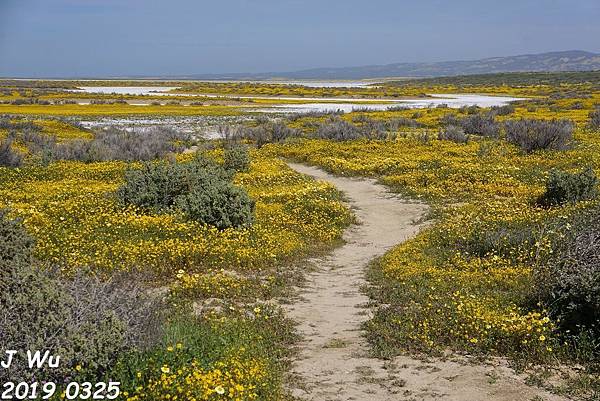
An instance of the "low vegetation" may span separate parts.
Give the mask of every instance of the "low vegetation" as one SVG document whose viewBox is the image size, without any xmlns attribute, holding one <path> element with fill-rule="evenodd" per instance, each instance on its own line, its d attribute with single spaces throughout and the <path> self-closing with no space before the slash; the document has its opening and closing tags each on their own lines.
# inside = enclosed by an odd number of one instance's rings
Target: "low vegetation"
<svg viewBox="0 0 600 401">
<path fill-rule="evenodd" d="M 580 165 L 589 164 L 596 171 L 600 166 L 595 155 L 600 146 L 596 134 L 579 131 L 576 136 L 564 135 L 564 144 L 579 141 L 578 146 L 547 145 L 530 154 L 508 140 L 484 139 L 466 141 L 460 128 L 448 134 L 440 130 L 440 141 L 423 140 L 416 135 L 389 141 L 356 141 L 336 142 L 312 140 L 270 148 L 276 154 L 323 167 L 336 174 L 374 176 L 394 190 L 413 198 L 429 200 L 434 207 L 436 221 L 414 239 L 399 245 L 374 264 L 371 274 L 371 296 L 383 305 L 367 325 L 368 336 L 379 356 L 388 356 L 409 350 L 420 352 L 441 352 L 448 347 L 473 353 L 509 355 L 518 362 L 548 362 L 594 348 L 579 341 L 564 341 L 569 334 L 559 323 L 556 307 L 534 282 L 542 266 L 552 265 L 554 244 L 568 232 L 568 222 L 595 206 L 598 185 L 592 168 L 580 172 Z M 511 128 L 526 126 L 529 130 L 528 138 L 538 133 L 572 131 L 572 124 L 554 121 L 546 123 L 516 121 Z M 588 361 L 598 359 L 598 354 L 588 353 Z M 559 172 L 559 169 L 576 169 L 576 173 Z"/>
<path fill-rule="evenodd" d="M 23 140 L 31 152 L 39 155 L 46 163 L 55 160 L 75 160 L 88 163 L 99 161 L 117 160 L 130 161 L 151 160 L 162 158 L 171 153 L 179 152 L 184 149 L 184 144 L 190 140 L 188 136 L 170 129 L 156 127 L 152 129 L 142 130 L 121 130 L 114 128 L 103 129 L 94 133 L 93 139 L 77 139 L 59 142 L 57 138 L 46 134 L 32 133 L 23 136 Z"/>
<path fill-rule="evenodd" d="M 3 280 L 1 322 L 15 321 L 26 315 L 35 332 L 15 324 L 3 325 L 2 340 L 13 347 L 46 346 L 51 349 L 66 347 L 64 370 L 46 371 L 44 378 L 64 382 L 70 380 L 98 380 L 104 377 L 120 381 L 125 399 L 138 400 L 186 396 L 209 400 L 226 392 L 238 399 L 279 400 L 282 396 L 283 360 L 294 338 L 292 327 L 278 309 L 261 302 L 282 290 L 291 262 L 313 250 L 336 242 L 352 217 L 340 201 L 340 194 L 329 185 L 318 183 L 291 170 L 281 161 L 252 151 L 233 164 L 248 170 L 236 173 L 223 167 L 223 150 L 216 150 L 202 156 L 184 155 L 177 162 L 158 161 L 129 164 L 122 161 L 93 162 L 63 161 L 0 170 L 2 206 L 11 206 L 11 216 L 20 216 L 27 235 L 13 217 L 2 219 L 2 261 L 10 280 Z M 148 193 L 159 209 L 165 197 L 181 210 L 187 211 L 177 199 L 182 183 L 189 185 L 190 212 L 206 213 L 199 205 L 233 212 L 207 224 L 194 216 L 184 217 L 176 210 L 154 210 L 146 205 L 127 206 L 131 196 Z M 194 204 L 206 195 L 218 194 L 223 188 L 236 191 L 256 203 L 253 224 L 219 226 L 224 219 L 234 220 L 241 210 L 232 208 L 229 198 Z M 140 282 L 168 284 L 169 294 L 137 289 Z M 155 302 L 162 302 L 159 310 L 169 315 L 167 319 L 153 314 Z M 38 286 L 25 286 L 22 281 L 34 279 Z M 44 333 L 59 330 L 59 340 Z M 208 298 L 217 304 L 199 308 Z M 153 181 L 158 187 L 139 188 Z M 210 182 L 211 187 L 193 187 Z M 23 263 L 14 263 L 16 253 Z"/>
<path fill-rule="evenodd" d="M 0 141 L 0 167 L 18 167 L 22 165 L 23 160 L 23 156 L 19 153 L 13 149 L 13 138 L 8 138 Z"/>
<path fill-rule="evenodd" d="M 468 140 L 468 136 L 462 128 L 454 125 L 450 125 L 440 130 L 438 134 L 438 140 L 449 140 L 458 143 L 466 143 Z"/>
<path fill-rule="evenodd" d="M 583 171 L 576 173 L 571 173 L 555 169 L 550 171 L 549 177 L 546 183 L 546 190 L 538 200 L 538 203 L 544 206 L 560 205 L 568 202 L 575 203 L 584 200 L 590 200 L 595 199 L 598 195 L 598 186 L 599 182 L 593 169 L 589 167 Z"/>
<path fill-rule="evenodd" d="M 244 189 L 233 185 L 230 174 L 225 169 L 214 162 L 201 156 L 197 156 L 195 160 L 187 163 L 167 162 L 146 162 L 139 168 L 128 169 L 125 173 L 125 182 L 117 191 L 117 196 L 124 205 L 130 205 L 152 213 L 181 213 L 188 219 L 217 228 L 221 230 L 232 227 L 237 228 L 251 225 L 254 219 L 254 212 L 255 204 Z"/>
<path fill-rule="evenodd" d="M 590 119 L 590 127 L 593 129 L 600 129 L 600 106 L 596 106 L 595 110 L 591 111 L 589 115 Z"/>
<path fill-rule="evenodd" d="M 440 354 L 452 350 L 480 356 L 505 356 L 522 368 L 526 364 L 581 364 L 589 376 L 579 375 L 588 384 L 584 390 L 568 389 L 575 396 L 588 397 L 598 386 L 598 267 L 598 180 L 600 147 L 597 72 L 548 74 L 523 73 L 401 81 L 376 87 L 338 89 L 241 83 L 180 83 L 186 93 L 316 96 L 421 96 L 425 93 L 483 93 L 528 96 L 528 100 L 494 108 L 466 107 L 454 111 L 444 106 L 415 110 L 400 107 L 382 111 L 358 109 L 351 113 L 321 113 L 240 120 L 243 125 L 218 127 L 221 139 L 204 142 L 185 133 L 167 129 L 85 129 L 76 123 L 78 116 L 222 116 L 246 114 L 239 106 L 270 104 L 268 100 L 196 99 L 191 106 L 177 96 L 172 104 L 140 107 L 123 103 L 136 96 L 89 95 L 94 105 L 72 104 L 74 94 L 63 92 L 82 83 L 3 80 L 0 113 L 11 113 L 0 119 L 0 209 L 0 276 L 0 346 L 66 348 L 64 369 L 42 372 L 44 380 L 119 380 L 126 400 L 195 399 L 283 400 L 282 381 L 295 337 L 292 323 L 268 300 L 284 294 L 302 258 L 338 243 L 353 218 L 336 189 L 290 170 L 280 156 L 316 165 L 336 174 L 373 177 L 404 196 L 431 204 L 431 222 L 419 235 L 392 249 L 371 266 L 369 293 L 377 307 L 365 328 L 375 354 L 386 357 L 405 352 Z M 5 323 L 21 320 L 29 315 L 32 327 Z M 194 145 L 198 153 L 181 153 Z M 22 284 L 33 279 L 36 290 Z"/>
<path fill-rule="evenodd" d="M 574 126 L 572 122 L 568 120 L 554 120 L 550 121 L 544 120 L 522 119 L 518 120 L 505 121 L 506 140 L 517 145 L 526 152 L 529 153 L 539 150 L 547 149 L 562 150 L 566 149 L 572 142 Z"/>
<path fill-rule="evenodd" d="M 243 145 L 236 145 L 227 147 L 224 151 L 224 162 L 223 167 L 228 171 L 235 173 L 243 172 L 247 172 L 250 168 L 250 157 L 248 147 Z"/>
<path fill-rule="evenodd" d="M 573 219 L 562 223 L 558 228 L 562 234 L 553 245 L 554 253 L 534 271 L 534 293 L 531 301 L 545 305 L 552 321 L 556 322 L 558 332 L 563 342 L 572 346 L 572 350 L 569 356 L 579 362 L 587 363 L 591 360 L 597 364 L 599 359 L 598 340 L 600 333 L 599 319 L 600 291 L 600 208 L 596 207 L 579 214 Z"/>
<path fill-rule="evenodd" d="M 22 367 L 0 371 L 0 380 L 6 381 L 31 380 L 53 381 L 62 384 L 75 372 L 92 377 L 100 377 L 113 366 L 120 354 L 136 348 L 141 349 L 152 346 L 160 335 L 160 303 L 155 299 L 149 299 L 135 281 L 113 278 L 106 280 L 85 276 L 80 272 L 73 278 L 64 277 L 49 269 L 40 267 L 33 257 L 34 241 L 25 231 L 20 222 L 10 217 L 5 209 L 0 214 L 0 282 L 1 286 L 0 297 L 0 346 L 7 350 L 16 350 L 23 354 L 27 350 L 47 350 L 52 354 L 59 354 L 62 361 L 58 368 L 45 367 L 34 371 Z"/>
</svg>

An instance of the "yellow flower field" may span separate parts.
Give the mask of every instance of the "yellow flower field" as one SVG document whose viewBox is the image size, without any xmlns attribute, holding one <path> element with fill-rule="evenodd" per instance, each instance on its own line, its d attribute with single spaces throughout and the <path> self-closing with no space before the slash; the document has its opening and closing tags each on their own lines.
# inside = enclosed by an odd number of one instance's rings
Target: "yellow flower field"
<svg viewBox="0 0 600 401">
<path fill-rule="evenodd" d="M 306 136 L 252 150 L 250 171 L 235 174 L 233 181 L 257 201 L 253 226 L 220 230 L 173 213 L 155 214 L 119 203 L 114 193 L 123 183 L 128 163 L 117 161 L 87 163 L 72 161 L 41 162 L 28 152 L 18 136 L 13 146 L 27 157 L 23 168 L 0 168 L 0 207 L 23 219 L 26 229 L 36 239 L 35 256 L 46 266 L 62 269 L 68 277 L 81 270 L 104 274 L 123 271 L 146 272 L 155 286 L 167 289 L 170 308 L 163 345 L 121 357 L 114 370 L 125 384 L 123 398 L 132 401 L 163 399 L 178 400 L 281 400 L 284 362 L 294 337 L 291 325 L 279 311 L 262 302 L 277 296 L 288 283 L 291 264 L 341 241 L 342 230 L 352 222 L 352 213 L 342 204 L 342 195 L 331 185 L 315 181 L 288 168 L 281 157 L 316 165 L 338 175 L 374 177 L 397 193 L 431 205 L 430 224 L 414 238 L 398 245 L 374 263 L 369 272 L 372 300 L 383 305 L 366 324 L 367 336 L 377 354 L 386 357 L 403 352 L 442 352 L 448 349 L 483 355 L 504 355 L 535 362 L 557 359 L 563 349 L 558 332 L 559 324 L 542 305 L 529 300 L 537 263 L 554 252 L 552 244 L 565 233 L 554 227 L 599 203 L 587 200 L 568 206 L 542 208 L 534 202 L 544 191 L 549 171 L 554 168 L 574 172 L 588 166 L 600 172 L 600 134 L 587 126 L 589 113 L 600 100 L 600 94 L 588 84 L 531 86 L 430 84 L 407 86 L 397 82 L 377 88 L 338 90 L 285 87 L 205 83 L 187 86 L 186 91 L 272 95 L 417 96 L 427 93 L 480 93 L 528 96 L 532 99 L 515 105 L 510 114 L 496 116 L 497 121 L 522 118 L 571 118 L 576 124 L 574 145 L 563 151 L 539 151 L 527 154 L 505 140 L 471 136 L 466 144 L 437 139 L 443 117 L 454 112 L 459 118 L 488 110 L 430 108 L 418 110 L 360 111 L 338 116 L 358 127 L 397 119 L 407 124 L 387 133 L 388 139 L 340 141 L 310 139 L 319 125 L 332 116 L 315 114 L 290 118 L 286 123 Z M 71 105 L 2 105 L 0 113 L 16 113 L 10 117 L 38 125 L 42 134 L 54 136 L 61 142 L 92 138 L 94 134 L 51 116 L 160 114 L 169 115 L 237 115 L 242 108 L 230 106 L 134 106 L 121 104 Z M 589 95 L 550 99 L 564 92 L 589 91 Z M 223 149 L 207 152 L 219 162 L 223 162 Z M 179 163 L 190 162 L 192 154 L 176 155 Z M 75 369 L 84 376 L 86 365 Z M 8 130 L 1 130 L 0 139 L 8 135 Z M 44 96 L 59 99 L 59 93 Z"/>
<path fill-rule="evenodd" d="M 17 215 L 23 217 L 25 225 L 37 240 L 37 257 L 49 264 L 73 269 L 84 267 L 105 270 L 140 268 L 162 275 L 174 275 L 177 270 L 183 269 L 187 272 L 199 272 L 222 268 L 251 271 L 270 266 L 305 252 L 313 246 L 332 242 L 339 238 L 350 217 L 348 210 L 340 203 L 337 191 L 331 186 L 308 179 L 290 169 L 282 162 L 256 153 L 251 172 L 237 175 L 236 182 L 247 190 L 257 202 L 256 212 L 257 222 L 251 228 L 219 230 L 169 214 L 148 215 L 132 208 L 124 208 L 117 204 L 112 194 L 121 184 L 126 163 L 108 162 L 87 164 L 76 162 L 56 162 L 47 167 L 30 166 L 19 169 L 0 168 L 0 174 L 2 207 L 8 207 Z"/>
<path fill-rule="evenodd" d="M 387 288 L 381 302 L 392 304 L 369 322 L 369 337 L 381 354 L 397 353 L 401 349 L 438 350 L 447 347 L 504 354 L 523 355 L 537 359 L 545 358 L 554 351 L 553 323 L 542 309 L 526 310 L 521 305 L 531 278 L 531 266 L 539 258 L 552 252 L 549 239 L 558 233 L 540 231 L 534 242 L 512 242 L 510 233 L 528 232 L 553 221 L 566 220 L 578 210 L 593 206 L 590 202 L 546 210 L 535 205 L 535 200 L 543 191 L 548 171 L 554 167 L 576 171 L 589 164 L 600 172 L 600 138 L 596 132 L 579 129 L 576 133 L 577 144 L 568 151 L 545 151 L 526 155 L 505 141 L 471 140 L 466 144 L 430 139 L 424 140 L 413 134 L 390 141 L 371 141 L 363 140 L 344 142 L 309 140 L 287 145 L 269 146 L 272 153 L 322 167 L 338 175 L 355 175 L 375 177 L 393 190 L 412 198 L 426 200 L 433 206 L 434 223 L 415 238 L 398 246 L 381 258 L 374 269 L 374 285 Z"/>
<path fill-rule="evenodd" d="M 315 181 L 290 169 L 280 160 L 258 151 L 253 153 L 250 171 L 236 174 L 234 182 L 245 189 L 256 202 L 256 221 L 251 227 L 220 230 L 171 214 L 150 214 L 118 204 L 113 192 L 122 184 L 127 162 L 82 163 L 70 161 L 54 162 L 46 166 L 33 164 L 19 168 L 0 168 L 0 208 L 9 208 L 13 215 L 23 218 L 24 226 L 36 240 L 35 256 L 45 265 L 60 268 L 68 275 L 83 269 L 105 274 L 126 270 L 134 270 L 150 276 L 157 286 L 170 286 L 171 307 L 176 315 L 167 319 L 167 330 L 172 331 L 173 344 L 162 350 L 141 351 L 140 355 L 124 355 L 116 370 L 123 381 L 123 399 L 132 400 L 218 400 L 226 398 L 236 400 L 280 399 L 282 369 L 275 356 L 287 351 L 285 345 L 294 339 L 281 313 L 255 302 L 272 297 L 274 288 L 283 284 L 280 276 L 299 257 L 334 244 L 340 240 L 342 231 L 352 220 L 351 212 L 341 203 L 339 191 L 327 184 Z M 188 310 L 190 302 L 216 297 L 226 303 L 244 298 L 253 304 L 232 306 L 223 314 L 196 315 Z M 193 155 L 180 155 L 180 163 L 188 162 Z M 172 320 L 176 318 L 191 326 L 185 329 Z M 74 369 L 85 374 L 86 366 Z M 211 154 L 219 160 L 219 150 Z"/>
</svg>

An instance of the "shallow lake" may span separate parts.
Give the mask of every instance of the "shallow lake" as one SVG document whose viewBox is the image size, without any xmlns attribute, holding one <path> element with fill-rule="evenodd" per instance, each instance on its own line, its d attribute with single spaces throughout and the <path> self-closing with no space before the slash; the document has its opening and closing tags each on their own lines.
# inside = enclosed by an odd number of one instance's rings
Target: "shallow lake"
<svg viewBox="0 0 600 401">
<path fill-rule="evenodd" d="M 270 113 L 296 113 L 340 111 L 345 113 L 360 110 L 373 110 L 384 111 L 389 109 L 398 107 L 413 108 L 427 108 L 445 105 L 451 108 L 458 108 L 466 106 L 476 106 L 483 107 L 502 106 L 514 101 L 524 100 L 524 98 L 467 94 L 429 94 L 430 98 L 416 99 L 386 100 L 387 103 L 370 103 L 373 102 L 381 102 L 381 99 L 370 99 L 371 102 L 367 104 L 345 103 L 320 103 L 286 104 L 276 105 L 266 108 L 255 109 L 251 111 Z"/>
<path fill-rule="evenodd" d="M 169 95 L 171 94 L 163 93 L 179 88 L 177 87 L 162 87 L 140 86 L 139 87 L 133 86 L 82 86 L 75 90 L 69 90 L 72 92 L 93 93 L 102 94 L 135 95 Z"/>
<path fill-rule="evenodd" d="M 513 101 L 524 100 L 520 98 L 503 96 L 495 96 L 472 94 L 429 94 L 430 98 L 410 99 L 374 99 L 302 97 L 285 96 L 276 98 L 265 96 L 251 96 L 188 94 L 178 94 L 170 91 L 178 87 L 158 87 L 130 86 L 126 87 L 95 86 L 91 87 L 81 87 L 73 92 L 128 95 L 148 95 L 175 96 L 179 95 L 211 97 L 225 97 L 247 99 L 257 99 L 307 101 L 313 103 L 290 104 L 276 104 L 267 106 L 263 108 L 248 108 L 248 111 L 272 113 L 291 113 L 340 111 L 345 112 L 350 112 L 354 110 L 386 110 L 391 107 L 422 108 L 435 107 L 441 105 L 446 105 L 451 108 L 459 108 L 465 106 L 477 106 L 482 107 L 501 106 Z M 315 82 L 314 84 L 331 84 L 333 82 Z M 83 102 L 80 104 L 87 104 L 90 102 Z M 362 104 L 354 103 L 358 101 Z"/>
</svg>

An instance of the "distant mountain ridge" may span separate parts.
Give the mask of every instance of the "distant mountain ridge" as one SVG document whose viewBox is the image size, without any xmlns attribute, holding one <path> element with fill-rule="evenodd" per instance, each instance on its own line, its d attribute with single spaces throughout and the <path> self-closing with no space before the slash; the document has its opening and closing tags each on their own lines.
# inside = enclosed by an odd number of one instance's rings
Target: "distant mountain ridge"
<svg viewBox="0 0 600 401">
<path fill-rule="evenodd" d="M 360 79 L 398 77 L 434 77 L 479 74 L 510 72 L 548 72 L 571 71 L 587 71 L 600 70 L 600 54 L 577 50 L 553 52 L 502 57 L 495 57 L 476 60 L 467 60 L 425 63 L 399 63 L 353 67 L 325 68 L 317 68 L 288 72 L 246 73 L 226 74 L 196 74 L 184 77 L 195 79 L 256 79 L 256 80 L 277 78 L 288 79 Z"/>
</svg>

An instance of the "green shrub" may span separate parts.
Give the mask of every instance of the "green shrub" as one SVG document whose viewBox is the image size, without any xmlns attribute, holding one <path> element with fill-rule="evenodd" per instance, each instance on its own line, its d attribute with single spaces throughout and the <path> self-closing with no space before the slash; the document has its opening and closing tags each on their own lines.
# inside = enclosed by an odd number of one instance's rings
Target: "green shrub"
<svg viewBox="0 0 600 401">
<path fill-rule="evenodd" d="M 182 212 L 187 218 L 222 229 L 247 225 L 253 222 L 254 203 L 243 189 L 234 186 L 231 182 L 231 174 L 216 164 L 199 156 L 195 161 L 186 164 L 169 162 L 148 162 L 143 164 L 141 168 L 127 170 L 125 177 L 125 184 L 117 190 L 117 195 L 122 203 L 134 205 L 146 210 L 157 213 Z"/>
<path fill-rule="evenodd" d="M 460 120 L 460 125 L 466 134 L 473 135 L 478 135 L 491 138 L 498 138 L 500 131 L 500 125 L 495 120 L 494 115 L 490 113 L 484 114 L 476 114 L 465 117 Z"/>
<path fill-rule="evenodd" d="M 249 197 L 244 189 L 234 186 L 231 182 L 215 180 L 204 186 L 196 186 L 188 193 L 182 196 L 178 197 L 175 203 L 175 207 L 180 210 L 190 219 L 214 226 L 220 229 L 250 225 L 253 221 L 254 203 Z"/>
<path fill-rule="evenodd" d="M 506 140 L 518 146 L 528 154 L 537 150 L 562 150 L 566 149 L 572 140 L 573 136 L 574 125 L 572 121 L 564 119 L 555 120 L 518 119 L 520 120 L 510 120 L 505 122 Z"/>
<path fill-rule="evenodd" d="M 224 169 L 234 172 L 245 172 L 249 170 L 251 162 L 249 152 L 247 147 L 242 145 L 237 145 L 226 148 L 224 154 Z"/>
<path fill-rule="evenodd" d="M 591 128 L 594 129 L 600 129 L 600 107 L 596 107 L 596 109 L 588 114 L 590 119 L 589 123 Z"/>
<path fill-rule="evenodd" d="M 145 210 L 157 213 L 168 211 L 174 204 L 176 199 L 190 191 L 191 179 L 189 176 L 189 171 L 180 164 L 160 161 L 162 162 L 148 162 L 142 163 L 140 168 L 134 168 L 128 169 L 125 173 L 125 184 L 117 190 L 117 195 L 120 201 L 125 204 L 129 204 L 137 206 Z"/>
<path fill-rule="evenodd" d="M 97 377 L 111 368 L 120 354 L 128 350 L 146 348 L 159 338 L 160 318 L 160 302 L 147 296 L 145 290 L 138 286 L 135 280 L 124 280 L 117 277 L 104 281 L 82 275 L 68 279 L 55 272 L 36 266 L 32 257 L 33 242 L 17 221 L 9 218 L 4 211 L 0 215 L 0 350 L 17 350 L 22 359 L 27 350 L 49 352 L 60 357 L 59 367 L 53 368 L 46 366 L 40 369 L 31 370 L 21 361 L 6 369 L 0 369 L 0 381 L 37 380 L 65 382 L 77 371 L 76 367 L 81 366 L 78 374 L 89 377 Z"/>
<path fill-rule="evenodd" d="M 23 157 L 22 155 L 12 149 L 13 139 L 7 139 L 5 140 L 0 140 L 0 167 L 18 167 L 22 165 Z"/>
<path fill-rule="evenodd" d="M 500 116 L 504 116 L 512 114 L 515 112 L 515 106 L 511 103 L 508 104 L 500 106 L 493 106 L 489 109 L 493 115 Z"/>
<path fill-rule="evenodd" d="M 460 127 L 452 125 L 450 125 L 439 131 L 438 136 L 438 140 L 449 140 L 458 143 L 468 143 L 468 136 L 466 135 L 464 130 Z"/>
<path fill-rule="evenodd" d="M 559 205 L 569 203 L 574 203 L 581 200 L 585 200 L 594 199 L 598 194 L 598 180 L 592 168 L 589 167 L 578 173 L 571 173 L 554 169 L 551 171 L 546 184 L 546 192 L 538 199 L 537 203 L 544 206 Z"/>
<path fill-rule="evenodd" d="M 34 242 L 25 230 L 19 220 L 9 218 L 7 209 L 0 209 L 0 263 L 2 263 L 0 271 L 0 278 L 4 279 L 0 283 L 1 284 L 4 282 L 6 270 L 4 268 L 4 263 L 17 263 L 17 261 L 26 262 L 30 260 L 33 248 Z"/>
<path fill-rule="evenodd" d="M 463 111 L 469 115 L 461 118 L 452 113 L 445 115 L 439 120 L 440 124 L 447 127 L 451 126 L 460 127 L 467 135 L 477 135 L 492 138 L 498 138 L 500 131 L 500 125 L 495 120 L 495 113 L 487 113 L 483 114 L 478 112 L 475 114 L 469 111 Z M 479 108 L 466 108 L 463 110 L 479 110 Z"/>
<path fill-rule="evenodd" d="M 542 302 L 556 322 L 565 340 L 579 348 L 590 348 L 590 341 L 597 342 L 600 337 L 600 208 L 596 207 L 564 224 L 553 245 L 553 256 L 534 271 L 534 297 L 532 302 Z M 592 344 L 591 351 L 586 353 L 585 357 L 597 360 L 600 355 L 600 349 L 597 344 Z"/>
</svg>

